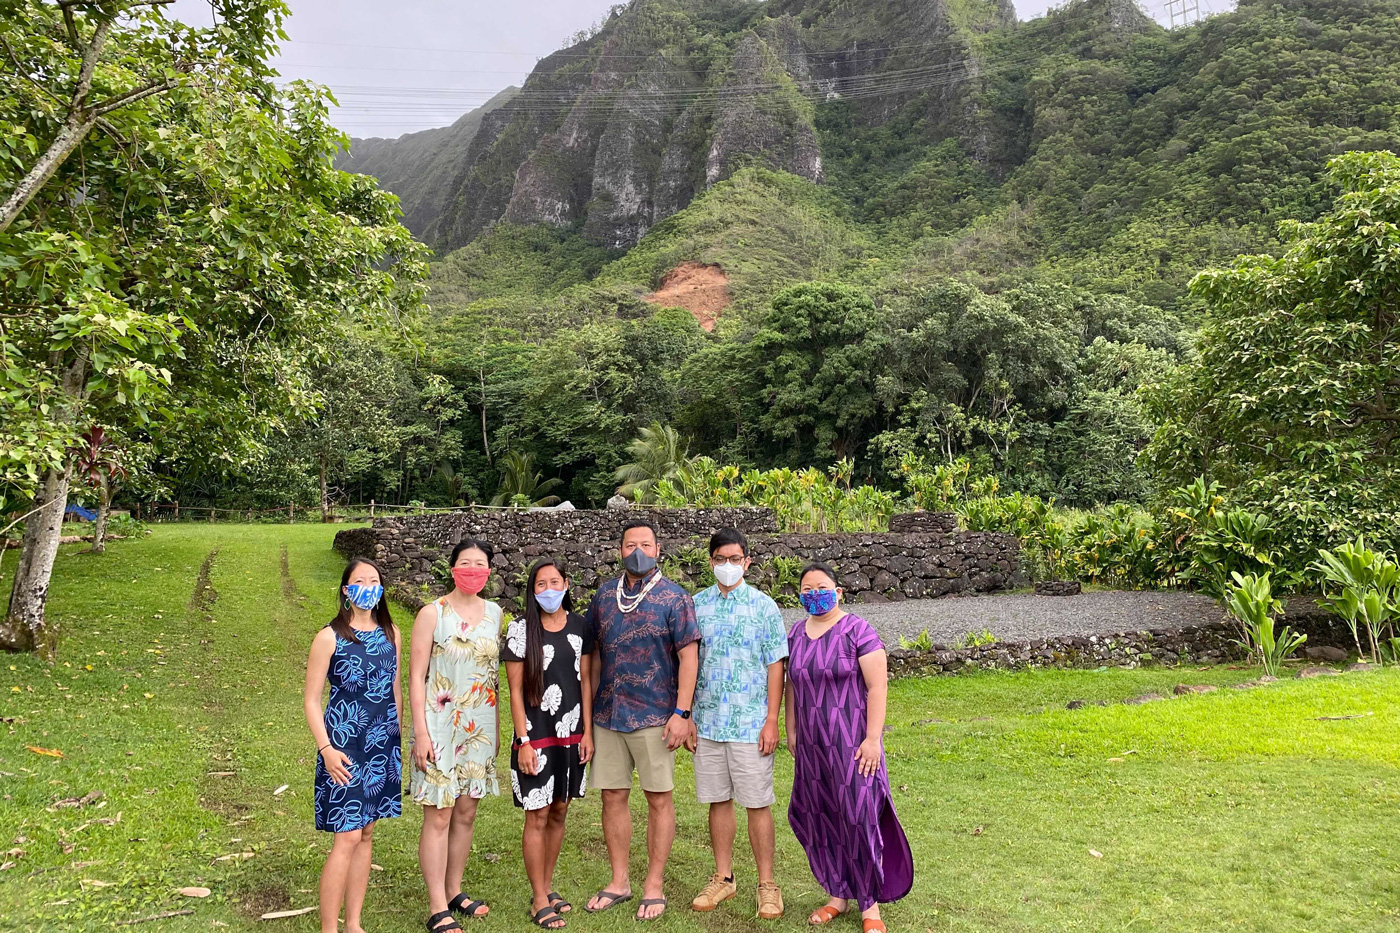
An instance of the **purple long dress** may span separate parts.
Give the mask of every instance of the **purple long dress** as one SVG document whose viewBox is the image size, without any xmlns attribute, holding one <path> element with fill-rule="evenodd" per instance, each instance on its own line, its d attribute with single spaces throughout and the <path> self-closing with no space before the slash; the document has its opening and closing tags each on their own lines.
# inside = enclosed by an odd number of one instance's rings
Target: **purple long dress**
<svg viewBox="0 0 1400 933">
<path fill-rule="evenodd" d="M 895 813 L 883 752 L 877 773 L 867 778 L 859 775 L 855 754 L 866 733 L 867 691 L 858 658 L 884 648 L 880 638 L 867 621 L 849 613 L 815 641 L 807 635 L 805 619 L 790 628 L 788 674 L 794 689 L 797 738 L 788 737 L 794 756 L 794 781 L 788 816 L 794 834 L 805 850 L 815 879 L 831 896 L 857 900 L 862 912 L 878 902 L 893 902 L 907 895 L 913 884 L 913 860 L 909 844 Z"/>
</svg>

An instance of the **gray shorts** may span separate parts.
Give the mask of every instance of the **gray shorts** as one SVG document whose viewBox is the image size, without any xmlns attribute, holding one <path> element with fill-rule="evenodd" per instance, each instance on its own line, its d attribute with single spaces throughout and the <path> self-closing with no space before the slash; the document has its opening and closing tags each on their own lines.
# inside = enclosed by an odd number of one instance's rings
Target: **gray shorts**
<svg viewBox="0 0 1400 933">
<path fill-rule="evenodd" d="M 734 800 L 747 809 L 760 809 L 775 804 L 774 783 L 774 755 L 761 756 L 757 743 L 725 743 L 712 741 L 701 737 L 694 755 L 694 768 L 698 801 L 702 803 L 720 803 Z"/>
</svg>

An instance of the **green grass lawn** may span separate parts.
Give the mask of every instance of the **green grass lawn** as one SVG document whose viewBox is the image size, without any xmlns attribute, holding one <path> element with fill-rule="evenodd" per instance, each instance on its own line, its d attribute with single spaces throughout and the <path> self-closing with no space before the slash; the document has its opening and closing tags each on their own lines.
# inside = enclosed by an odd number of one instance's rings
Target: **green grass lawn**
<svg viewBox="0 0 1400 933">
<path fill-rule="evenodd" d="M 1307 680 L 1140 705 L 1063 709 L 1071 698 L 1116 700 L 1183 682 L 1227 684 L 1257 677 L 1257 670 L 1208 669 L 998 674 L 901 681 L 892 687 L 887 748 L 898 807 L 914 847 L 917 879 L 913 894 L 885 912 L 890 931 L 1120 929 L 1393 930 L 1400 922 L 1400 845 L 1394 832 L 1400 793 L 1400 676 L 1391 671 Z M 262 911 L 315 905 L 316 879 L 330 838 L 312 828 L 313 744 L 302 720 L 300 693 L 307 646 L 331 612 L 342 561 L 329 547 L 335 526 L 161 526 L 145 540 L 116 542 L 101 557 L 65 545 L 54 582 L 50 613 L 62 628 L 61 658 L 54 669 L 22 656 L 0 656 L 0 854 L 0 929 L 99 929 L 169 911 L 193 910 L 136 930 L 315 930 L 316 915 L 259 923 Z M 685 909 L 709 871 L 704 812 L 695 804 L 688 757 L 678 767 L 679 837 L 667 874 L 672 908 L 661 929 L 804 929 L 806 913 L 823 901 L 782 818 L 778 862 L 790 914 L 775 925 L 754 920 L 751 870 L 739 859 L 742 900 L 703 917 Z M 520 815 L 504 796 L 483 806 L 467 890 L 493 904 L 492 916 L 467 929 L 525 929 L 528 893 L 519 853 Z M 365 923 L 372 930 L 419 931 L 425 910 L 415 851 L 418 821 L 410 807 L 380 828 Z M 577 905 L 608 877 L 596 795 L 575 806 L 558 881 Z M 573 916 L 574 930 L 635 930 L 629 910 Z M 791 760 L 779 752 L 780 800 L 791 781 Z M 83 808 L 53 808 L 57 800 L 102 793 Z M 182 898 L 178 887 L 211 887 L 207 900 Z M 640 885 L 643 848 L 638 834 L 633 878 Z M 26 747 L 61 750 L 60 759 Z"/>
</svg>

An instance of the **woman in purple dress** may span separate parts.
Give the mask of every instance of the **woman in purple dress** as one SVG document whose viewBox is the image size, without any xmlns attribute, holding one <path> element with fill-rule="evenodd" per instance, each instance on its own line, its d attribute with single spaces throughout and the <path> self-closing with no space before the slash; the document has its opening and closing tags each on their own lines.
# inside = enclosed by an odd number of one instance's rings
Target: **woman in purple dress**
<svg viewBox="0 0 1400 933">
<path fill-rule="evenodd" d="M 816 880 L 830 896 L 829 902 L 809 916 L 811 925 L 825 924 L 846 911 L 853 899 L 862 913 L 864 932 L 885 931 L 878 904 L 896 901 L 909 893 L 913 882 L 912 852 L 894 811 L 882 746 L 887 694 L 887 665 L 883 643 L 867 621 L 840 608 L 841 590 L 834 570 L 816 562 L 804 569 L 800 579 L 800 599 L 809 616 L 790 628 L 786 720 L 789 747 L 794 757 L 794 781 L 789 810 L 790 825 L 807 855 Z"/>
</svg>

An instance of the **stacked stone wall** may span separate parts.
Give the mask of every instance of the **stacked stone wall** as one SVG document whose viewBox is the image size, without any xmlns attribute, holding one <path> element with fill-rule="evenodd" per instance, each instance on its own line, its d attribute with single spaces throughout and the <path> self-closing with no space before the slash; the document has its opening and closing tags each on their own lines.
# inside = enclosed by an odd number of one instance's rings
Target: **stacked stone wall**
<svg viewBox="0 0 1400 933">
<path fill-rule="evenodd" d="M 517 602 L 528 566 L 542 557 L 558 557 L 569 568 L 578 598 L 584 598 L 602 581 L 620 572 L 617 549 L 622 524 L 639 513 L 653 520 L 661 531 L 664 571 L 693 590 L 709 583 L 706 543 L 714 528 L 737 527 L 748 536 L 754 563 L 748 579 L 786 604 L 795 604 L 798 572 L 803 564 L 817 559 L 836 567 L 851 602 L 879 602 L 1001 590 L 1021 582 L 1019 544 L 1012 535 L 974 532 L 779 534 L 773 513 L 766 509 L 715 509 L 711 510 L 618 510 L 556 513 L 478 511 L 380 519 L 369 528 L 348 529 L 336 535 L 336 549 L 346 556 L 370 556 L 381 566 L 397 599 L 412 606 L 445 591 L 447 558 L 453 544 L 467 535 L 486 541 L 496 549 L 489 597 Z"/>
</svg>

